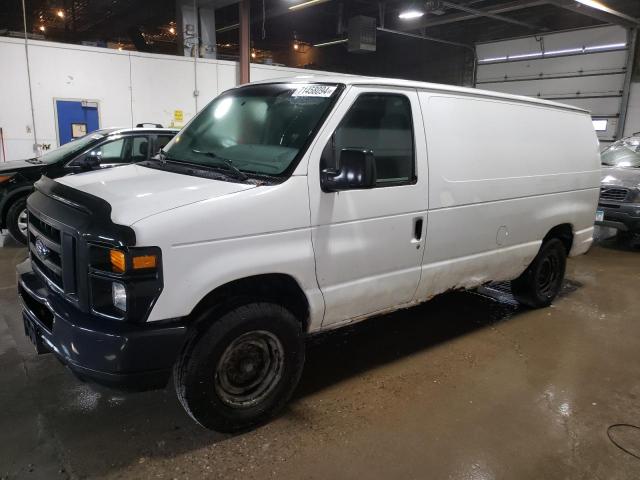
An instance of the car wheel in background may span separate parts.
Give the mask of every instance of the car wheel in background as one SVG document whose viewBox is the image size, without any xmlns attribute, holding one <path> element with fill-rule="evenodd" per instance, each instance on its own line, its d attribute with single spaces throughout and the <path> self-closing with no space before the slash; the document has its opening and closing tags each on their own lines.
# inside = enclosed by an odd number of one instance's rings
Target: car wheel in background
<svg viewBox="0 0 640 480">
<path fill-rule="evenodd" d="M 15 201 L 10 207 L 7 213 L 6 224 L 10 235 L 18 242 L 26 245 L 28 228 L 27 219 L 26 196 Z"/>
</svg>

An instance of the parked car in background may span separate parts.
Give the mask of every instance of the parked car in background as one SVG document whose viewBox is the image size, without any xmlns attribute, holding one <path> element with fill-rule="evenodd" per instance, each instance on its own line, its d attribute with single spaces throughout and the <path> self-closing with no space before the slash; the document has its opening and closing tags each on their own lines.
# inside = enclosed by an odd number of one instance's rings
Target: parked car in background
<svg viewBox="0 0 640 480">
<path fill-rule="evenodd" d="M 153 156 L 172 139 L 179 130 L 164 128 L 120 128 L 100 129 L 68 143 L 37 158 L 0 163 L 0 229 L 8 231 L 14 239 L 26 245 L 27 223 L 26 198 L 33 190 L 33 184 L 43 175 L 54 178 L 76 173 L 102 169 L 147 160 Z"/>
<path fill-rule="evenodd" d="M 621 240 L 629 239 L 636 234 L 640 234 L 640 131 L 632 136 L 616 141 L 601 153 L 602 169 L 602 177 L 600 197 L 595 224 L 616 229 Z"/>
</svg>

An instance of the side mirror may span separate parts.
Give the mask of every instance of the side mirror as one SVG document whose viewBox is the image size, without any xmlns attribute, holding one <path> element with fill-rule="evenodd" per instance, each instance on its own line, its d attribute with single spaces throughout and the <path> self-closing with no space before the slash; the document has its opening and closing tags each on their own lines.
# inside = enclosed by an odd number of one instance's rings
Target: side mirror
<svg viewBox="0 0 640 480">
<path fill-rule="evenodd" d="M 96 152 L 93 151 L 73 162 L 73 167 L 83 171 L 86 171 L 98 169 L 100 166 L 100 156 L 97 155 Z"/>
<path fill-rule="evenodd" d="M 369 150 L 355 149 L 342 149 L 338 163 L 339 168 L 326 168 L 321 171 L 321 187 L 324 192 L 333 192 L 345 190 L 368 189 L 375 187 L 376 183 L 376 169 L 375 158 L 373 152 Z"/>
</svg>

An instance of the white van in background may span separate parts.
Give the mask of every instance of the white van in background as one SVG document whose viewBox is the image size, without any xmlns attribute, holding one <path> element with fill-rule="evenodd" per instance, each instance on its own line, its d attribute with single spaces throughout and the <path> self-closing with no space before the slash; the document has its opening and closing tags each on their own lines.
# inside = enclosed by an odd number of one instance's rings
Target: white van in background
<svg viewBox="0 0 640 480">
<path fill-rule="evenodd" d="M 198 114 L 166 147 L 161 156 L 140 164 L 52 180 L 43 178 L 28 200 L 30 261 L 18 266 L 26 330 L 40 352 L 52 351 L 78 375 L 112 385 L 146 388 L 166 385 L 172 371 L 179 399 L 193 418 L 206 427 L 227 432 L 249 428 L 267 420 L 289 399 L 300 377 L 305 358 L 304 336 L 423 302 L 446 290 L 477 287 L 488 282 L 511 280 L 515 297 L 530 308 L 550 305 L 562 286 L 566 257 L 585 253 L 591 245 L 600 181 L 598 143 L 589 113 L 571 106 L 477 90 L 397 80 L 343 76 L 272 81 L 246 85 L 225 92 Z"/>
</svg>

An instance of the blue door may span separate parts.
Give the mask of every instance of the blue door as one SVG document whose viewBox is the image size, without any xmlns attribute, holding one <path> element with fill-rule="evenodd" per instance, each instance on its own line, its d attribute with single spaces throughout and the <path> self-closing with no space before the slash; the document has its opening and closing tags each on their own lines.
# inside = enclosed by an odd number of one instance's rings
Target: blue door
<svg viewBox="0 0 640 480">
<path fill-rule="evenodd" d="M 98 111 L 97 103 L 91 102 L 60 100 L 56 100 L 56 107 L 60 145 L 67 143 L 73 139 L 82 136 L 99 128 Z"/>
</svg>

